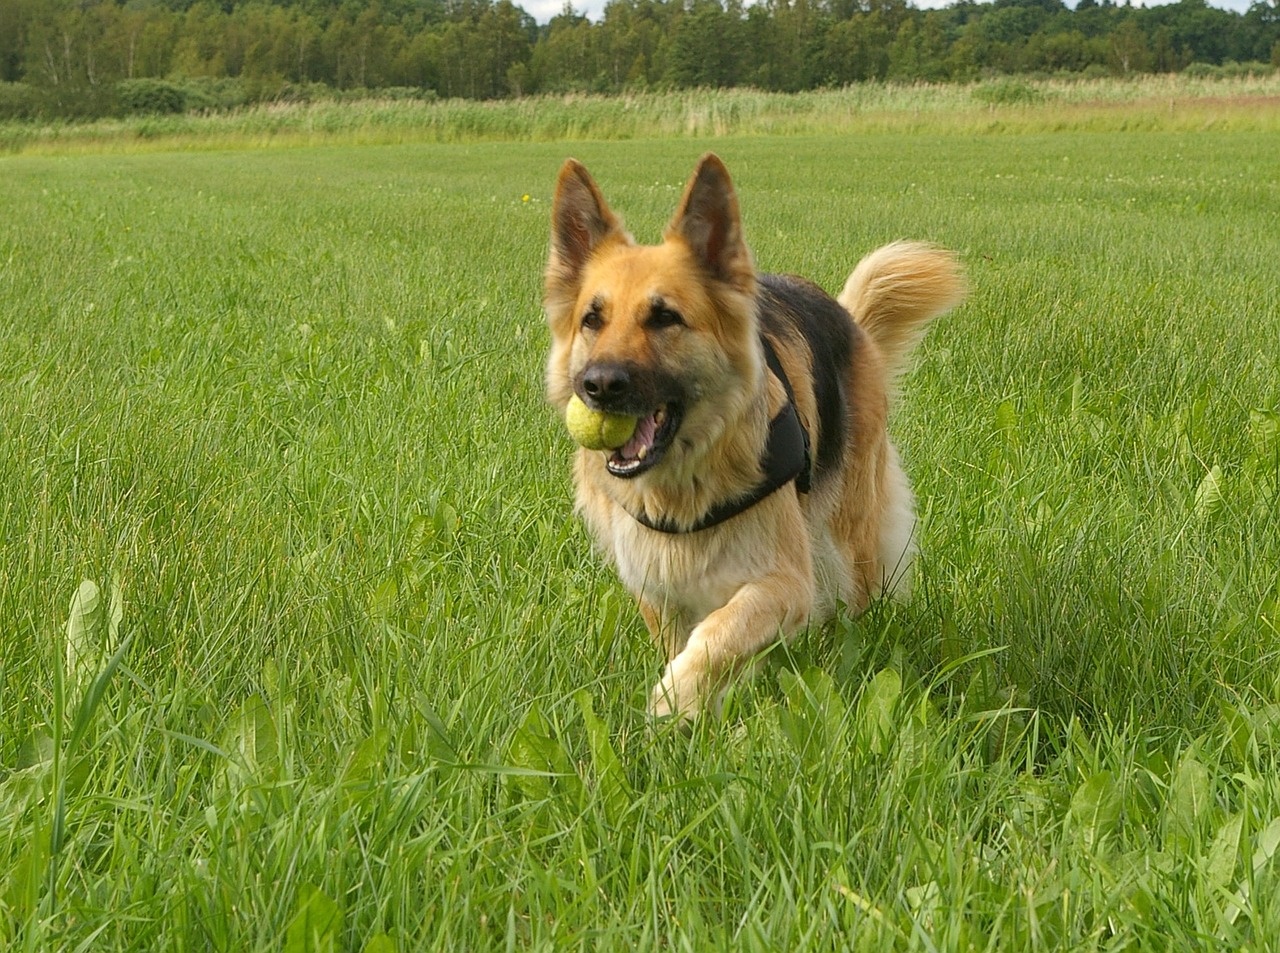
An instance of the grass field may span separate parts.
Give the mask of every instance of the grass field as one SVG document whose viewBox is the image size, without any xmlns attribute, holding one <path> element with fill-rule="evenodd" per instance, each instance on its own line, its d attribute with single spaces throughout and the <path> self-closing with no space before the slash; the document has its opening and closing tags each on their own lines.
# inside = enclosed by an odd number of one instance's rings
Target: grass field
<svg viewBox="0 0 1280 953">
<path fill-rule="evenodd" d="M 253 151 L 11 157 L 0 160 L 0 930 L 3 949 L 194 951 L 509 949 L 971 950 L 1280 948 L 1280 630 L 1280 157 L 1273 132 L 1217 130 L 972 135 L 916 133 L 557 143 L 352 145 Z M 571 514 L 567 438 L 540 396 L 545 333 L 538 305 L 551 184 L 566 153 L 586 161 L 639 238 L 654 240 L 700 150 L 724 156 L 740 189 L 749 241 L 764 269 L 804 272 L 834 290 L 863 252 L 894 237 L 930 238 L 960 251 L 975 290 L 969 303 L 935 327 L 906 383 L 893 426 L 921 500 L 923 550 L 915 599 L 807 634 L 689 736 L 649 725 L 642 708 L 660 666 L 637 614 Z"/>
<path fill-rule="evenodd" d="M 1280 72 L 1215 76 L 1187 73 L 1100 79 L 1045 79 L 1006 76 L 967 84 L 925 84 L 867 83 L 795 94 L 768 93 L 750 89 L 640 92 L 619 97 L 575 94 L 500 101 L 372 99 L 351 102 L 267 103 L 230 110 L 80 122 L 0 121 L 0 153 L 50 154 L 231 149 L 329 145 L 648 139 L 701 139 L 709 136 L 925 133 L 967 135 L 1077 131 L 1280 131 Z"/>
</svg>

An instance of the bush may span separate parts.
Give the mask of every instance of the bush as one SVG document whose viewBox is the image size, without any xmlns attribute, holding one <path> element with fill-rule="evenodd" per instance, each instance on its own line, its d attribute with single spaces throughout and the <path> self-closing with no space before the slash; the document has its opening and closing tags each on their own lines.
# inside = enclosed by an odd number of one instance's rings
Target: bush
<svg viewBox="0 0 1280 953">
<path fill-rule="evenodd" d="M 118 108 L 113 86 L 106 85 L 66 84 L 55 86 L 42 86 L 23 83 L 0 82 L 0 121 L 8 120 L 93 119 L 112 114 Z"/>
<path fill-rule="evenodd" d="M 1013 79 L 1003 79 L 997 81 L 983 83 L 973 89 L 972 94 L 973 98 L 980 102 L 996 105 L 1008 105 L 1041 102 L 1045 93 L 1026 83 Z"/>
<path fill-rule="evenodd" d="M 172 114 L 184 112 L 187 107 L 187 94 L 182 88 L 165 80 L 146 78 L 119 81 L 115 86 L 116 96 L 122 112 L 133 115 L 144 114 Z"/>
<path fill-rule="evenodd" d="M 240 78 L 224 77 L 174 78 L 173 84 L 183 92 L 186 98 L 186 108 L 190 111 L 219 111 L 232 109 L 249 104 L 252 100 L 244 83 Z"/>
<path fill-rule="evenodd" d="M 368 91 L 371 98 L 404 101 L 432 102 L 438 100 L 438 95 L 434 89 L 417 87 L 399 86 L 389 86 Z"/>
<path fill-rule="evenodd" d="M 1240 62 L 1228 60 L 1221 65 L 1217 65 L 1201 62 L 1192 62 L 1182 71 L 1183 75 L 1195 79 L 1245 78 L 1253 76 L 1269 76 L 1276 72 L 1275 66 L 1258 61 Z"/>
<path fill-rule="evenodd" d="M 1223 77 L 1244 78 L 1258 76 L 1271 76 L 1276 70 L 1271 64 L 1258 61 L 1237 62 L 1229 60 L 1224 62 L 1221 68 Z"/>
<path fill-rule="evenodd" d="M 0 120 L 20 120 L 38 118 L 44 111 L 46 98 L 38 88 L 22 83 L 0 82 Z"/>
</svg>

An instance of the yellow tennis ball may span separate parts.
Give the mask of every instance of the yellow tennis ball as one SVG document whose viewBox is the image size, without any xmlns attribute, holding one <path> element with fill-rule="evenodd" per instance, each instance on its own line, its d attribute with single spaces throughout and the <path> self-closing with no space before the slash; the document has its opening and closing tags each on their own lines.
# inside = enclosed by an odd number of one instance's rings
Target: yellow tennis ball
<svg viewBox="0 0 1280 953">
<path fill-rule="evenodd" d="M 574 440 L 582 446 L 592 450 L 615 449 L 621 447 L 631 438 L 637 426 L 638 417 L 608 413 L 592 409 L 575 395 L 570 398 L 565 415 L 566 426 Z"/>
</svg>

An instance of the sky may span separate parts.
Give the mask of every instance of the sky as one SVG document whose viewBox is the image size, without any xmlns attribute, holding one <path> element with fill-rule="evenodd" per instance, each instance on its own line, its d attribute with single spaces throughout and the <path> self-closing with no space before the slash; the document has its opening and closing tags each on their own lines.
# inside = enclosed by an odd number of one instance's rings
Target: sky
<svg viewBox="0 0 1280 953">
<path fill-rule="evenodd" d="M 532 16 L 540 23 L 545 23 L 563 10 L 565 0 L 514 0 L 518 5 Z M 573 0 L 572 4 L 575 11 L 586 14 L 591 20 L 599 20 L 607 0 Z M 1210 5 L 1239 12 L 1245 12 L 1250 5 L 1251 0 L 1214 0 Z M 913 0 L 914 6 L 923 9 L 940 8 L 948 5 L 954 0 Z M 1174 2 L 1174 0 L 1147 0 L 1134 3 L 1139 6 L 1155 6 L 1162 2 Z"/>
</svg>

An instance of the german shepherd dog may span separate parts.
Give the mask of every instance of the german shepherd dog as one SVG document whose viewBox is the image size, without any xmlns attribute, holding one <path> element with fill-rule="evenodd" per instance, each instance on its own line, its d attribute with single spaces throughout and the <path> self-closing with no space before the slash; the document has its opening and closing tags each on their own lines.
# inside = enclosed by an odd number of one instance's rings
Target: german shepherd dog
<svg viewBox="0 0 1280 953">
<path fill-rule="evenodd" d="M 572 158 L 562 165 L 555 194 L 544 304 L 552 340 L 546 379 L 549 401 L 562 412 L 575 393 L 590 409 L 640 418 L 633 437 L 618 450 L 578 450 L 574 467 L 577 508 L 636 599 L 653 638 L 666 654 L 666 670 L 649 697 L 652 714 L 688 719 L 717 706 L 729 678 L 748 669 L 762 650 L 831 615 L 839 603 L 859 612 L 877 595 L 903 595 L 914 550 L 914 496 L 885 429 L 892 384 L 928 321 L 960 303 L 966 290 L 955 256 L 928 245 L 898 241 L 871 253 L 858 264 L 836 300 L 804 278 L 758 273 L 744 239 L 736 194 L 722 160 L 710 153 L 700 160 L 659 246 L 636 245 L 585 168 Z"/>
</svg>

